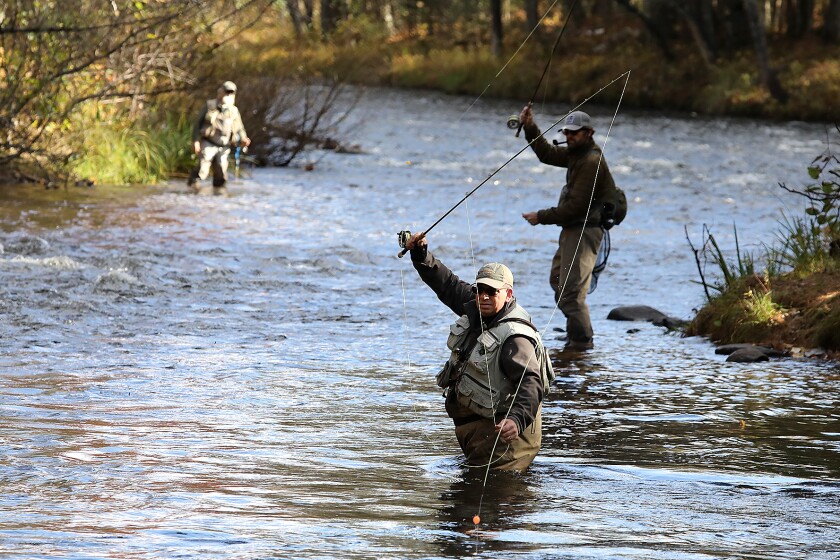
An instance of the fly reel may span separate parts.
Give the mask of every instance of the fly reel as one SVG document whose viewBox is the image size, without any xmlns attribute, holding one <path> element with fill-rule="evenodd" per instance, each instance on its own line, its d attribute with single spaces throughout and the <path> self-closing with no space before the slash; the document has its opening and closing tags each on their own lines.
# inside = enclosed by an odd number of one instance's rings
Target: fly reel
<svg viewBox="0 0 840 560">
<path fill-rule="evenodd" d="M 411 237 L 411 233 L 408 229 L 397 233 L 398 242 L 400 247 L 404 249 L 406 248 L 407 244 Z"/>
<path fill-rule="evenodd" d="M 519 115 L 515 114 L 509 116 L 506 123 L 508 128 L 512 130 L 518 129 L 520 125 Z"/>
</svg>

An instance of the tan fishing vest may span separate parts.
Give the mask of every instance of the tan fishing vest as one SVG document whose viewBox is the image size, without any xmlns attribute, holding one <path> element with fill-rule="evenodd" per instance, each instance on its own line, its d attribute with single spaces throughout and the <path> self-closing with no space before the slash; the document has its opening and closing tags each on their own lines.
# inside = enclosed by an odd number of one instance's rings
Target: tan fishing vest
<svg viewBox="0 0 840 560">
<path fill-rule="evenodd" d="M 238 111 L 234 105 L 220 110 L 219 103 L 216 99 L 207 100 L 207 112 L 205 118 L 205 126 L 202 131 L 203 138 L 218 146 L 228 146 L 231 142 L 234 124 L 235 115 Z"/>
<path fill-rule="evenodd" d="M 481 333 L 466 360 L 459 364 L 459 355 L 462 351 L 462 345 L 466 342 L 470 328 L 468 316 L 464 315 L 450 327 L 450 334 L 446 343 L 451 352 L 449 360 L 437 377 L 437 384 L 442 387 L 449 387 L 451 382 L 455 380 L 455 388 L 459 400 L 477 414 L 487 418 L 495 418 L 497 413 L 506 413 L 514 398 L 517 389 L 502 371 L 500 362 L 501 356 L 501 349 L 508 338 L 515 335 L 524 336 L 534 342 L 545 394 L 549 391 L 550 382 L 554 379 L 554 372 L 539 333 L 530 323 L 530 317 L 524 309 L 517 304 L 511 313 L 505 316 L 499 323 Z"/>
</svg>

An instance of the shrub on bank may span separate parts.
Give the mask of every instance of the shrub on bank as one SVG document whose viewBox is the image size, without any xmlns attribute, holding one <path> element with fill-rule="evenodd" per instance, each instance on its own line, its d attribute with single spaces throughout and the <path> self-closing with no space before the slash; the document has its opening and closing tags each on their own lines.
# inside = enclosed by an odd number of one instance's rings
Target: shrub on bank
<svg viewBox="0 0 840 560">
<path fill-rule="evenodd" d="M 153 184 L 165 179 L 174 173 L 184 172 L 192 166 L 190 146 L 191 124 L 183 117 L 167 117 L 160 122 L 141 127 L 134 123 L 117 121 L 99 122 L 85 128 L 83 138 L 79 140 L 79 155 L 69 161 L 69 171 L 75 176 L 92 180 L 97 183 L 112 184 Z"/>
<path fill-rule="evenodd" d="M 808 168 L 808 176 L 815 181 L 800 188 L 789 188 L 781 184 L 784 189 L 803 196 L 810 202 L 804 217 L 783 218 L 776 244 L 766 248 L 762 259 L 766 264 L 763 278 L 759 278 L 754 269 L 754 259 L 737 251 L 737 265 L 727 262 L 710 232 L 702 250 L 695 250 L 702 283 L 710 295 L 710 288 L 717 292 L 697 314 L 686 330 L 686 334 L 707 336 L 716 341 L 727 343 L 747 342 L 780 345 L 791 344 L 820 347 L 830 350 L 840 350 L 840 159 L 833 153 L 830 141 L 827 150 L 812 161 Z M 714 285 L 705 278 L 699 257 L 708 255 L 724 280 Z"/>
</svg>

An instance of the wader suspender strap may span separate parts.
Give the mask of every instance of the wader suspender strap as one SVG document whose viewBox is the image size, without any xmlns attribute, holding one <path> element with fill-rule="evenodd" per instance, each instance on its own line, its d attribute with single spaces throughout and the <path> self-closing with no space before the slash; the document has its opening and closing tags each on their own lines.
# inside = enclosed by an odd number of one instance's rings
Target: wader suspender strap
<svg viewBox="0 0 840 560">
<path fill-rule="evenodd" d="M 447 396 L 448 389 L 454 386 L 460 376 L 460 371 L 463 367 L 466 359 L 468 358 L 478 341 L 478 335 L 473 342 L 458 351 L 458 359 L 455 365 L 455 371 L 457 375 L 454 375 L 450 385 L 444 391 L 444 396 Z M 522 318 L 511 317 L 507 318 L 503 318 L 496 323 L 499 324 L 506 322 L 517 322 L 528 326 L 538 333 L 540 332 L 531 322 Z"/>
<path fill-rule="evenodd" d="M 531 322 L 521 318 L 517 318 L 504 318 L 498 322 L 500 323 L 507 322 L 515 322 L 523 324 L 528 326 L 538 333 L 540 331 Z"/>
</svg>

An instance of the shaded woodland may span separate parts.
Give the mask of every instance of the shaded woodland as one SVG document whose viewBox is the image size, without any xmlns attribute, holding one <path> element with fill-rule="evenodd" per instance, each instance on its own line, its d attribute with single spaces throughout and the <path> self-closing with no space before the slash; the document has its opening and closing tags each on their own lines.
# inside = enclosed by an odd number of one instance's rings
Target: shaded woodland
<svg viewBox="0 0 840 560">
<path fill-rule="evenodd" d="M 179 94 L 205 93 L 219 76 L 218 57 L 228 44 L 255 27 L 272 29 L 289 44 L 316 42 L 340 50 L 374 35 L 395 52 L 409 50 L 423 55 L 430 48 L 482 51 L 497 57 L 499 64 L 530 36 L 550 46 L 560 24 L 568 19 L 570 30 L 600 29 L 608 38 L 622 35 L 631 20 L 643 32 L 632 39 L 646 44 L 666 62 L 677 64 L 687 48 L 711 71 L 747 48 L 761 85 L 778 103 L 785 103 L 791 94 L 780 78 L 769 47 L 770 41 L 809 42 L 834 47 L 840 43 L 840 0 L 254 0 L 191 0 L 187 2 L 161 2 L 134 0 L 7 0 L 0 11 L 0 169 L 22 158 L 59 168 L 70 164 L 85 150 L 85 132 L 92 124 L 105 122 L 127 127 L 158 122 L 162 112 L 172 112 L 172 101 Z M 324 75 L 305 77 L 276 76 L 288 86 L 324 86 Z M 254 115 L 277 114 L 268 90 Z M 332 68 L 330 91 L 349 78 Z M 309 123 L 304 144 L 318 134 Z M 266 122 L 251 123 L 250 128 L 265 128 Z"/>
</svg>

